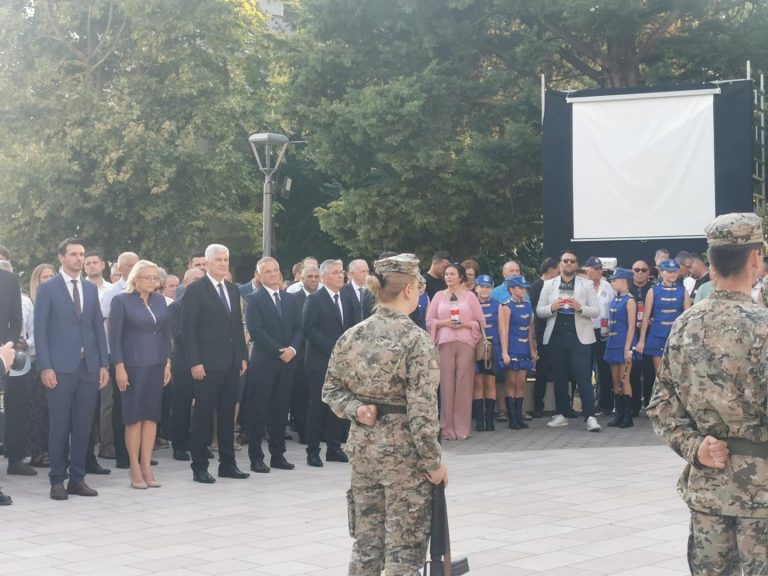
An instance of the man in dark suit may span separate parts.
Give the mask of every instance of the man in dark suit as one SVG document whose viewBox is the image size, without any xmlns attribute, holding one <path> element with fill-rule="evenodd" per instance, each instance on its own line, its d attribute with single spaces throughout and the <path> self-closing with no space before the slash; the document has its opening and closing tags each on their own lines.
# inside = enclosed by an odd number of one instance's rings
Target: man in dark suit
<svg viewBox="0 0 768 576">
<path fill-rule="evenodd" d="M 351 302 L 340 294 L 344 282 L 343 263 L 339 260 L 325 260 L 320 267 L 321 281 L 323 286 L 307 297 L 303 310 L 302 326 L 306 341 L 305 365 L 307 374 L 308 390 L 308 407 L 306 425 L 307 453 L 307 462 L 309 466 L 322 467 L 323 463 L 319 456 L 320 448 L 320 432 L 324 424 L 324 431 L 327 450 L 325 459 L 329 461 L 348 462 L 347 457 L 341 449 L 341 420 L 333 414 L 321 398 L 322 389 L 329 359 L 336 342 L 341 335 L 355 320 Z"/>
<path fill-rule="evenodd" d="M 296 364 L 295 359 L 303 338 L 301 328 L 301 312 L 294 296 L 280 289 L 281 282 L 279 264 L 274 258 L 264 257 L 256 264 L 262 287 L 250 294 L 246 301 L 246 324 L 253 342 L 250 367 L 248 416 L 250 433 L 249 452 L 252 471 L 265 474 L 271 470 L 265 463 L 261 443 L 265 424 L 268 428 L 269 435 L 270 467 L 289 470 L 295 467 L 284 458 L 285 446 L 284 430 L 287 423 L 290 395 Z"/>
<path fill-rule="evenodd" d="M 351 304 L 354 316 L 353 325 L 366 318 L 363 309 L 366 298 L 366 280 L 369 273 L 368 263 L 360 258 L 349 262 L 347 273 L 348 277 L 348 282 L 342 287 L 341 291 L 342 295 L 345 295 Z"/>
<path fill-rule="evenodd" d="M 306 338 L 303 334 L 301 346 L 297 353 L 294 380 L 291 392 L 290 409 L 292 427 L 298 434 L 300 444 L 306 444 L 306 422 L 308 403 L 308 389 L 305 365 Z M 307 297 L 318 290 L 320 282 L 319 266 L 310 264 L 303 266 L 299 291 L 294 292 L 299 310 L 303 312 L 303 307 Z"/>
<path fill-rule="evenodd" d="M 5 343 L 16 343 L 20 340 L 23 319 L 22 315 L 21 294 L 18 278 L 11 272 L 0 270 L 0 343 L 4 344 L 3 348 L 4 358 L 4 366 L 0 366 L 0 380 L 4 378 L 7 371 L 9 371 L 13 360 L 13 353 Z M 12 502 L 11 498 L 0 491 L 0 505 L 8 505 Z M 6 396 L 6 412 L 9 407 Z M 6 429 L 11 428 L 9 420 Z M 23 446 L 21 455 L 23 459 Z M 9 470 L 11 462 L 9 458 Z M 21 424 L 25 424 L 22 419 Z M 10 456 L 6 451 L 6 456 Z"/>
<path fill-rule="evenodd" d="M 239 291 L 244 300 L 249 295 L 258 289 L 261 285 L 259 279 L 258 266 L 254 271 L 253 278 L 248 282 L 239 286 Z"/>
<path fill-rule="evenodd" d="M 95 496 L 99 494 L 84 483 L 87 448 L 99 391 L 109 383 L 107 345 L 97 286 L 81 279 L 85 253 L 82 240 L 69 238 L 59 245 L 60 274 L 38 287 L 35 305 L 34 328 L 37 362 L 43 384 L 47 389 L 49 413 L 49 444 L 51 499 L 66 500 L 68 495 Z M 65 491 L 63 483 L 67 477 L 66 452 L 69 443 L 69 481 Z"/>
<path fill-rule="evenodd" d="M 207 273 L 204 278 L 189 285 L 182 299 L 182 334 L 191 366 L 190 372 L 195 382 L 195 406 L 191 428 L 191 443 L 193 480 L 203 483 L 213 483 L 216 479 L 208 473 L 207 447 L 212 439 L 213 413 L 217 413 L 217 433 L 219 445 L 219 477 L 242 479 L 250 476 L 237 468 L 234 451 L 234 418 L 239 388 L 239 376 L 245 372 L 247 365 L 247 354 L 239 292 L 236 286 L 225 279 L 229 269 L 229 251 L 224 245 L 212 244 L 206 248 Z"/>
<path fill-rule="evenodd" d="M 183 339 L 182 328 L 182 307 L 183 295 L 168 306 L 173 341 L 172 364 L 173 377 L 172 382 L 171 435 L 173 458 L 180 461 L 189 461 L 191 412 L 195 386 L 191 373 L 191 368 Z M 205 272 L 199 268 L 191 268 L 186 271 L 183 281 L 185 287 L 205 277 Z"/>
</svg>

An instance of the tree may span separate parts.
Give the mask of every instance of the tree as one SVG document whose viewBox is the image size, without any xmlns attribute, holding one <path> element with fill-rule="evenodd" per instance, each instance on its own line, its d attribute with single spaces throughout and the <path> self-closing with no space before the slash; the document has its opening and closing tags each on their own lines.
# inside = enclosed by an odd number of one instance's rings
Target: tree
<svg viewBox="0 0 768 576">
<path fill-rule="evenodd" d="M 216 239 L 251 254 L 260 239 L 259 176 L 247 145 L 248 134 L 264 122 L 267 56 L 262 15 L 251 1 L 211 0 L 95 0 L 72 2 L 17 0 L 0 9 L 4 30 L 0 39 L 0 104 L 3 116 L 0 137 L 6 144 L 0 152 L 0 194 L 7 217 L 3 237 L 26 267 L 51 258 L 58 240 L 76 234 L 90 245 L 101 247 L 109 257 L 126 248 L 165 264 L 178 264 L 190 249 Z"/>
</svg>

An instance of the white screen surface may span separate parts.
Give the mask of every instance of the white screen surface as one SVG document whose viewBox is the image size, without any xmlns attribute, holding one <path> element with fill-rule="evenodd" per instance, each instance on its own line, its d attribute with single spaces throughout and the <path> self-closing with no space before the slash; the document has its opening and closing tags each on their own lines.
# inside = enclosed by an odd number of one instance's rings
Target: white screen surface
<svg viewBox="0 0 768 576">
<path fill-rule="evenodd" d="M 574 240 L 604 240 L 703 237 L 705 227 L 715 216 L 715 183 L 713 97 L 711 92 L 698 94 L 668 92 L 617 99 L 605 98 L 573 99 L 573 206 Z"/>
</svg>

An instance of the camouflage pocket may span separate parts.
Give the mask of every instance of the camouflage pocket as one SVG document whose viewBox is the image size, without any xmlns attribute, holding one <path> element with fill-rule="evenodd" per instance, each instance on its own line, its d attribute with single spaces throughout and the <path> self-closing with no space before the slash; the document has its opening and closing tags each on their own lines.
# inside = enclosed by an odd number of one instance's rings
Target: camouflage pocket
<svg viewBox="0 0 768 576">
<path fill-rule="evenodd" d="M 355 530 L 356 516 L 354 498 L 352 489 L 351 488 L 347 491 L 346 495 L 348 511 L 348 527 L 350 536 L 354 538 L 355 536 Z"/>
</svg>

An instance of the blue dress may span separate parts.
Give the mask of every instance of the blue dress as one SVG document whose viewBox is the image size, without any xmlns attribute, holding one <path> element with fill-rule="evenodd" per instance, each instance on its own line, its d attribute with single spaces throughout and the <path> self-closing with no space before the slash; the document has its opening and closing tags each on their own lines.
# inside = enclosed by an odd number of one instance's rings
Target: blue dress
<svg viewBox="0 0 768 576">
<path fill-rule="evenodd" d="M 516 371 L 533 369 L 533 361 L 530 354 L 530 323 L 533 316 L 531 303 L 526 301 L 520 302 L 512 300 L 505 304 L 510 310 L 508 346 L 508 352 L 511 359 L 509 366 L 504 366 L 500 351 L 497 360 L 500 369 L 507 369 Z"/>
<path fill-rule="evenodd" d="M 477 362 L 476 372 L 491 375 L 495 374 L 494 360 L 500 358 L 500 350 L 498 330 L 498 312 L 500 304 L 497 300 L 490 299 L 485 302 L 479 302 L 485 319 L 486 326 L 485 331 L 487 339 L 491 342 L 493 354 L 491 368 L 487 369 L 482 361 Z"/>
<path fill-rule="evenodd" d="M 628 302 L 634 299 L 632 295 L 628 293 L 623 295 L 617 294 L 612 301 L 609 308 L 608 333 L 608 338 L 606 342 L 606 350 L 603 357 L 607 364 L 624 364 L 625 360 L 624 355 L 625 344 L 630 321 L 627 306 Z M 638 336 L 637 331 L 635 331 L 632 346 L 636 345 Z M 634 323 L 635 319 L 630 320 Z"/>
<path fill-rule="evenodd" d="M 683 312 L 685 289 L 683 285 L 677 284 L 668 287 L 660 283 L 653 287 L 654 300 L 652 309 L 650 313 L 651 317 L 643 354 L 649 356 L 662 356 L 666 342 L 674 322 Z"/>
</svg>

